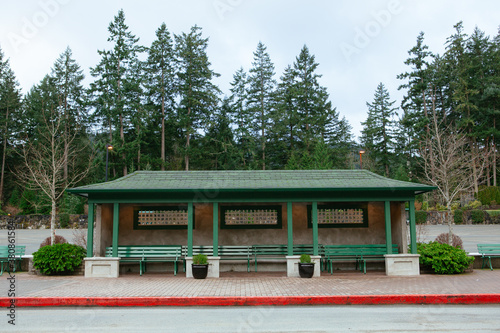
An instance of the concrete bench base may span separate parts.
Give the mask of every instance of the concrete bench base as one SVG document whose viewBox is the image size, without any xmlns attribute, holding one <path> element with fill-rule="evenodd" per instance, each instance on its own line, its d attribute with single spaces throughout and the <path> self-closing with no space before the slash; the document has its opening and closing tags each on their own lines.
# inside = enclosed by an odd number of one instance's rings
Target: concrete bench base
<svg viewBox="0 0 500 333">
<path fill-rule="evenodd" d="M 420 254 L 385 254 L 385 259 L 386 275 L 391 276 L 416 276 L 420 275 L 420 271 L 419 260 Z"/>
<path fill-rule="evenodd" d="M 219 267 L 220 257 L 208 257 L 208 271 L 207 278 L 219 278 L 220 274 L 219 275 L 220 270 Z M 191 266 L 193 262 L 192 257 L 186 257 L 186 278 L 193 278 L 192 271 L 192 266 Z"/>
<path fill-rule="evenodd" d="M 287 277 L 300 277 L 299 272 L 298 264 L 300 260 L 300 255 L 295 255 L 293 256 L 286 256 L 287 264 Z M 321 256 L 311 256 L 311 262 L 315 263 L 314 272 L 313 277 L 320 277 L 321 271 L 320 262 Z"/>
<path fill-rule="evenodd" d="M 85 277 L 96 277 L 103 278 L 101 277 L 110 278 L 117 278 L 119 275 L 119 257 L 88 257 L 84 258 L 85 264 Z"/>
</svg>

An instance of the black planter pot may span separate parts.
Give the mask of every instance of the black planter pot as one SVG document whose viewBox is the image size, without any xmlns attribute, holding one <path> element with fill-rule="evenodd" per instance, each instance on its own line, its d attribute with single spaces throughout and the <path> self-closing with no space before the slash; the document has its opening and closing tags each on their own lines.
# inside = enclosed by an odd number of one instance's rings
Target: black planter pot
<svg viewBox="0 0 500 333">
<path fill-rule="evenodd" d="M 299 263 L 299 274 L 301 278 L 312 278 L 312 277 L 314 273 L 314 263 Z"/>
<path fill-rule="evenodd" d="M 192 274 L 195 279 L 204 279 L 207 277 L 208 271 L 208 264 L 200 265 L 196 264 L 192 264 Z"/>
</svg>

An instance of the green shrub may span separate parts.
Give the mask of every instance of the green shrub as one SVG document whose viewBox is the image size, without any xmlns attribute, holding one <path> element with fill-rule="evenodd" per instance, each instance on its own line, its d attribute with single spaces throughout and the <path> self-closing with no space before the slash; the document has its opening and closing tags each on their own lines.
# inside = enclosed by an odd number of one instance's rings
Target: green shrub
<svg viewBox="0 0 500 333">
<path fill-rule="evenodd" d="M 198 254 L 193 256 L 193 264 L 198 265 L 206 265 L 208 262 L 208 257 L 206 255 L 200 254 Z"/>
<path fill-rule="evenodd" d="M 59 220 L 60 228 L 66 228 L 68 226 L 70 217 L 69 214 L 65 213 L 61 213 L 60 215 L 59 213 Z"/>
<path fill-rule="evenodd" d="M 306 254 L 302 254 L 300 257 L 300 263 L 311 263 L 311 259 L 310 255 Z"/>
<path fill-rule="evenodd" d="M 453 213 L 454 223 L 458 225 L 463 223 L 463 221 L 464 211 L 461 209 L 456 209 Z"/>
<path fill-rule="evenodd" d="M 482 206 L 480 205 L 482 205 L 480 201 L 476 200 L 471 202 L 467 205 L 467 208 L 472 209 L 476 209 L 480 207 Z"/>
<path fill-rule="evenodd" d="M 479 224 L 484 223 L 485 216 L 484 215 L 484 211 L 482 210 L 471 210 L 470 212 L 470 216 L 473 224 Z"/>
<path fill-rule="evenodd" d="M 430 242 L 430 243 L 417 244 L 417 251 L 420 255 L 420 262 L 423 266 L 431 269 L 438 274 L 454 274 L 463 273 L 470 265 L 474 261 L 474 257 L 469 257 L 465 251 L 447 244 L 441 244 L 437 242 Z"/>
<path fill-rule="evenodd" d="M 488 205 L 492 203 L 493 201 L 498 202 L 500 201 L 500 191 L 499 187 L 495 186 L 481 186 L 478 193 L 477 197 L 480 202 L 484 205 Z"/>
<path fill-rule="evenodd" d="M 85 256 L 85 249 L 77 245 L 64 243 L 65 244 L 56 244 L 42 247 L 37 251 L 33 253 L 33 266 L 42 273 L 48 275 L 59 275 L 71 273 L 80 266 Z"/>
<path fill-rule="evenodd" d="M 428 213 L 425 211 L 416 211 L 415 214 L 416 224 L 425 224 L 427 220 Z"/>
<path fill-rule="evenodd" d="M 424 201 L 422 204 L 422 209 L 423 211 L 427 211 L 429 209 L 429 205 L 428 201 Z"/>
</svg>

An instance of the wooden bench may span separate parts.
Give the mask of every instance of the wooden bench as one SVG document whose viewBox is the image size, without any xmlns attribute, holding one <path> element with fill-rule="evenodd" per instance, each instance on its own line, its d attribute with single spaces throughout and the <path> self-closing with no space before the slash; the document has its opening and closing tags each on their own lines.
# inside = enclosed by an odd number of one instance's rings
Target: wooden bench
<svg viewBox="0 0 500 333">
<path fill-rule="evenodd" d="M 284 244 L 269 244 L 267 245 L 253 245 L 252 249 L 254 260 L 255 272 L 257 272 L 258 261 L 258 257 L 261 257 L 261 259 L 284 259 L 284 257 L 288 255 L 288 246 Z M 313 251 L 313 244 L 293 244 L 293 254 L 295 255 L 308 254 L 312 255 Z M 321 256 L 322 252 L 322 245 L 318 245 L 319 253 Z"/>
<path fill-rule="evenodd" d="M 145 245 L 147 246 L 132 245 L 128 246 L 118 246 L 118 252 L 117 256 L 120 258 L 120 262 L 132 262 L 139 263 L 141 276 L 146 270 L 146 264 L 150 262 L 174 262 L 174 275 L 176 275 L 178 270 L 177 262 L 182 260 L 182 245 Z M 112 247 L 106 247 L 106 257 L 112 257 L 113 255 Z"/>
<path fill-rule="evenodd" d="M 25 255 L 25 250 L 26 246 L 22 245 L 16 245 L 13 250 L 10 251 L 11 257 L 9 258 L 9 245 L 0 245 L 0 263 L 1 267 L 0 272 L 0 276 L 4 275 L 3 274 L 4 270 L 6 270 L 10 273 L 10 269 L 11 267 L 10 262 L 14 261 L 13 269 L 14 273 L 16 270 L 16 266 L 18 266 L 20 270 L 21 268 L 22 256 Z M 6 269 L 4 267 L 5 264 Z"/>
<path fill-rule="evenodd" d="M 387 248 L 385 244 L 364 244 L 362 245 L 323 245 L 325 270 L 329 269 L 331 274 L 333 273 L 333 262 L 338 261 L 354 261 L 356 264 L 356 271 L 358 268 L 366 274 L 366 261 L 379 261 L 385 259 L 384 255 L 387 254 Z M 392 244 L 392 254 L 398 254 L 398 248 L 396 244 Z"/>
<path fill-rule="evenodd" d="M 483 269 L 486 261 L 487 260 L 488 261 L 490 269 L 493 270 L 491 259 L 492 256 L 500 256 L 500 244 L 477 244 L 478 251 L 482 258 L 482 267 Z"/>
</svg>

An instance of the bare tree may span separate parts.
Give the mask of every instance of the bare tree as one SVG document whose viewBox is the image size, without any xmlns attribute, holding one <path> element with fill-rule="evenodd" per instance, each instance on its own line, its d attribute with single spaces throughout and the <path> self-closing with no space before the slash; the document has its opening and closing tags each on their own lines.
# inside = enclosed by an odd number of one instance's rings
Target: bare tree
<svg viewBox="0 0 500 333">
<path fill-rule="evenodd" d="M 438 120 L 434 111 L 429 133 L 425 139 L 421 142 L 420 151 L 425 178 L 431 184 L 437 187 L 439 193 L 443 201 L 447 208 L 447 220 L 449 228 L 449 244 L 452 244 L 452 225 L 453 219 L 451 205 L 460 193 L 472 189 L 479 180 L 488 161 L 488 152 L 481 156 L 471 151 L 468 142 L 467 136 L 450 125 L 446 125 Z"/>
<path fill-rule="evenodd" d="M 77 130 L 70 132 L 65 130 L 64 122 L 64 118 L 52 109 L 50 112 L 44 111 L 42 113 L 41 120 L 36 138 L 28 138 L 24 144 L 20 154 L 23 161 L 23 165 L 17 172 L 18 178 L 23 185 L 41 191 L 47 195 L 51 201 L 51 244 L 54 244 L 56 215 L 56 204 L 62 196 L 67 188 L 75 185 L 87 175 L 91 168 L 93 158 L 93 154 L 83 153 L 88 149 L 88 145 L 74 145 L 79 133 Z M 64 171 L 67 162 L 71 172 L 65 180 L 64 176 Z"/>
</svg>

